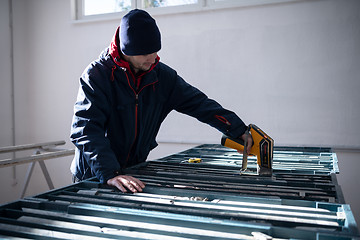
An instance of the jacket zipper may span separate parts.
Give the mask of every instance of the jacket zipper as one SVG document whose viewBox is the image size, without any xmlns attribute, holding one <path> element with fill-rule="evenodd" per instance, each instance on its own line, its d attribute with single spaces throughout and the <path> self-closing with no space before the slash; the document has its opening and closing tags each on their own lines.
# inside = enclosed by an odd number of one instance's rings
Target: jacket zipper
<svg viewBox="0 0 360 240">
<path fill-rule="evenodd" d="M 139 97 L 138 99 L 139 95 L 138 92 L 135 96 L 135 139 L 137 138 L 137 134 L 138 128 L 137 130 L 138 116 L 138 111 Z"/>
<path fill-rule="evenodd" d="M 128 83 L 130 87 L 133 91 L 135 95 L 135 133 L 133 143 L 132 143 L 128 154 L 126 160 L 126 165 L 130 157 L 130 155 L 136 141 L 138 132 L 138 114 L 139 96 L 140 92 L 146 87 L 154 84 L 158 82 L 158 81 L 153 82 L 148 84 L 144 86 L 139 90 L 137 88 L 137 91 L 131 86 L 129 78 L 126 71 L 125 70 L 125 74 L 127 78 L 128 82 Z M 135 83 L 136 85 L 136 81 L 134 81 Z M 135 76 L 132 77 L 135 78 Z"/>
<path fill-rule="evenodd" d="M 131 88 L 135 95 L 135 130 L 133 143 L 131 145 L 126 159 L 125 166 L 126 168 L 126 165 L 130 157 L 131 152 L 134 146 L 137 136 L 137 131 L 138 107 L 138 97 L 139 93 L 137 93 L 131 85 L 130 82 L 128 75 L 126 70 L 124 71 L 128 82 L 129 87 Z"/>
</svg>

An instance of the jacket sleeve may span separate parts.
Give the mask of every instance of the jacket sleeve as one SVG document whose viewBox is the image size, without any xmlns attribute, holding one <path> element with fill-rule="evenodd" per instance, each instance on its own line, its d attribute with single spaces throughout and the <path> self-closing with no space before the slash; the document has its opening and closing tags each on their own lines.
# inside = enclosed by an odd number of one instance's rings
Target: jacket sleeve
<svg viewBox="0 0 360 240">
<path fill-rule="evenodd" d="M 208 98 L 205 94 L 195 87 L 192 86 L 186 82 L 179 76 L 177 74 L 175 86 L 171 97 L 175 107 L 174 107 L 176 111 L 183 113 L 196 118 L 200 121 L 209 125 L 217 129 L 221 132 L 231 137 L 236 138 L 240 137 L 245 131 L 247 127 L 241 119 L 233 112 L 223 108 L 219 103 L 214 100 Z"/>
<path fill-rule="evenodd" d="M 104 71 L 100 71 L 97 67 L 92 66 L 85 71 L 80 79 L 80 85 L 76 103 L 74 107 L 74 114 L 71 129 L 71 134 L 70 138 L 76 147 L 81 151 L 83 156 L 91 170 L 102 183 L 106 183 L 107 180 L 116 176 L 118 171 L 120 171 L 120 166 L 114 153 L 111 148 L 110 143 L 106 135 L 106 123 L 111 113 L 111 109 L 110 92 L 106 90 L 109 89 L 109 84 L 107 80 L 109 76 L 104 76 Z"/>
</svg>

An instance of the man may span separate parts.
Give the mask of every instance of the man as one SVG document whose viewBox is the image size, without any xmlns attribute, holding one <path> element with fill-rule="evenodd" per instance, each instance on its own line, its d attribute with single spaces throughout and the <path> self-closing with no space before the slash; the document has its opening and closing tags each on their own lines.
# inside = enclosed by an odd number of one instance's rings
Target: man
<svg viewBox="0 0 360 240">
<path fill-rule="evenodd" d="M 145 185 L 142 181 L 134 177 L 122 174 L 123 169 L 145 161 L 150 151 L 157 146 L 156 137 L 161 124 L 169 113 L 174 110 L 196 118 L 200 121 L 208 124 L 234 138 L 248 138 L 249 143 L 249 151 L 252 144 L 251 136 L 243 134 L 247 127 L 240 118 L 230 111 L 223 108 L 215 101 L 210 99 L 203 93 L 183 80 L 175 71 L 160 61 L 157 53 L 161 48 L 161 36 L 155 21 L 148 13 L 142 10 L 134 9 L 123 17 L 110 45 L 99 57 L 86 68 L 80 79 L 80 86 L 77 99 L 74 108 L 74 113 L 71 131 L 71 140 L 76 146 L 75 156 L 71 166 L 71 171 L 75 179 L 82 180 L 95 176 L 103 183 L 116 187 L 123 192 L 141 192 Z"/>
</svg>

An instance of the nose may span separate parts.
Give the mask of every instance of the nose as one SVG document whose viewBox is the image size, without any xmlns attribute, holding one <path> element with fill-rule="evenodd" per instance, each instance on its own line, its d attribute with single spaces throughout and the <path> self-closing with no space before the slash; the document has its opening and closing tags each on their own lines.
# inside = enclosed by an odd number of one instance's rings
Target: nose
<svg viewBox="0 0 360 240">
<path fill-rule="evenodd" d="M 155 62 L 155 58 L 157 57 L 157 52 L 149 54 L 146 55 L 146 59 L 150 62 L 153 62 L 151 63 Z"/>
</svg>

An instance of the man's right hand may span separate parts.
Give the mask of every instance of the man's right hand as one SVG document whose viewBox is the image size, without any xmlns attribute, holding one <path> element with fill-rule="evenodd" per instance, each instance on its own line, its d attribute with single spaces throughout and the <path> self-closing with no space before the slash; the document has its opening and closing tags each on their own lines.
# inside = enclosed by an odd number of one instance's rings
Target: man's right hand
<svg viewBox="0 0 360 240">
<path fill-rule="evenodd" d="M 145 184 L 143 182 L 136 178 L 131 176 L 125 175 L 119 175 L 115 177 L 108 180 L 107 183 L 108 185 L 117 187 L 119 190 L 125 193 L 128 189 L 129 190 L 134 193 L 138 192 L 142 192 L 142 189 L 145 188 Z"/>
<path fill-rule="evenodd" d="M 241 137 L 241 138 L 244 142 L 244 144 L 246 140 L 248 144 L 247 145 L 247 149 L 246 149 L 248 154 L 249 154 L 253 145 L 253 140 L 251 135 L 247 130 Z"/>
</svg>

